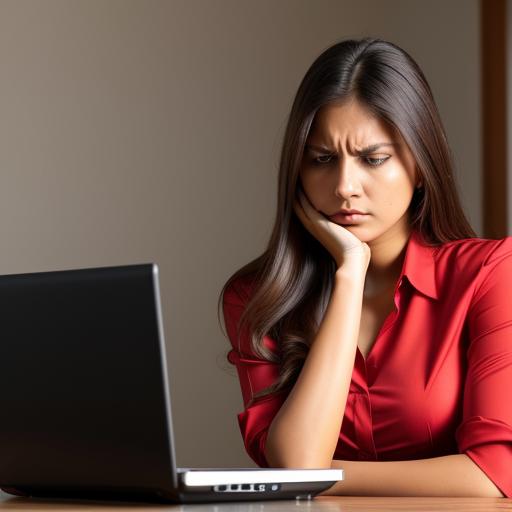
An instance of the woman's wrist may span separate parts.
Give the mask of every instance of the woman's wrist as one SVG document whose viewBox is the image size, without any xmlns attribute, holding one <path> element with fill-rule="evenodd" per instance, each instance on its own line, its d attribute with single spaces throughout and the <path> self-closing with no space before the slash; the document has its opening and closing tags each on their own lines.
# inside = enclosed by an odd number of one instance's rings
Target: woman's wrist
<svg viewBox="0 0 512 512">
<path fill-rule="evenodd" d="M 345 280 L 350 279 L 356 279 L 358 280 L 362 278 L 364 280 L 366 274 L 370 259 L 366 255 L 356 256 L 355 255 L 349 257 L 344 260 L 342 264 L 338 267 L 335 273 L 336 280 L 337 279 Z"/>
<path fill-rule="evenodd" d="M 360 267 L 352 269 L 346 268 L 341 268 L 337 270 L 335 274 L 334 285 L 334 289 L 344 290 L 346 292 L 347 289 L 353 290 L 354 292 L 359 289 L 362 291 L 364 289 L 366 276 L 366 272 L 363 268 Z"/>
</svg>

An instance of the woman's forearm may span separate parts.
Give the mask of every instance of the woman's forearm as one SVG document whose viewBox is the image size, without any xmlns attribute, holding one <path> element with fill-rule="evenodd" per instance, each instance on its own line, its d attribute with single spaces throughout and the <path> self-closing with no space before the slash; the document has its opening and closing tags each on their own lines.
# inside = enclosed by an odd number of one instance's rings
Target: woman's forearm
<svg viewBox="0 0 512 512">
<path fill-rule="evenodd" d="M 333 289 L 324 317 L 295 384 L 269 428 L 265 449 L 265 455 L 270 467 L 295 468 L 329 468 L 337 445 L 353 370 L 359 330 L 366 268 L 364 264 L 357 261 L 337 272 Z"/>
<path fill-rule="evenodd" d="M 471 458 L 464 454 L 456 454 L 440 457 L 416 460 L 380 462 L 331 460 L 331 468 L 343 468 L 345 480 L 338 482 L 319 495 L 399 496 L 505 497 L 503 494 Z"/>
</svg>

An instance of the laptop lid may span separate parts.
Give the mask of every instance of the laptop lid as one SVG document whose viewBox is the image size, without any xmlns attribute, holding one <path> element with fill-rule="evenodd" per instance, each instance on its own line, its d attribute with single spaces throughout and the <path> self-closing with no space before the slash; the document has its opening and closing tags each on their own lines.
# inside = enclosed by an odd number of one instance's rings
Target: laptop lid
<svg viewBox="0 0 512 512">
<path fill-rule="evenodd" d="M 130 488 L 133 492 L 167 494 L 177 488 L 177 478 L 162 321 L 159 301 L 158 268 L 155 263 L 133 265 L 6 275 L 0 276 L 0 453 L 0 487 L 36 492 L 41 489 L 58 487 L 61 493 L 80 491 L 81 486 L 107 493 Z"/>
</svg>

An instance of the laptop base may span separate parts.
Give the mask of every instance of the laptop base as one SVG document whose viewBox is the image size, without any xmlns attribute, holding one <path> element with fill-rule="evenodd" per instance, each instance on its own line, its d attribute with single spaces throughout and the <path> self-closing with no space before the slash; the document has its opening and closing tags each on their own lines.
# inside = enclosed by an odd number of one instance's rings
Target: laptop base
<svg viewBox="0 0 512 512">
<path fill-rule="evenodd" d="M 64 502 L 75 501 L 85 501 L 90 502 L 97 501 L 102 503 L 115 501 L 124 502 L 183 503 L 199 503 L 274 500 L 311 500 L 315 495 L 332 486 L 336 482 L 312 482 L 305 491 L 303 482 L 285 482 L 281 484 L 260 484 L 256 486 L 251 485 L 252 489 L 247 489 L 244 484 L 196 487 L 192 489 L 181 489 L 178 493 L 156 489 L 132 489 L 56 488 L 16 488 L 2 487 L 4 492 L 20 497 Z"/>
</svg>

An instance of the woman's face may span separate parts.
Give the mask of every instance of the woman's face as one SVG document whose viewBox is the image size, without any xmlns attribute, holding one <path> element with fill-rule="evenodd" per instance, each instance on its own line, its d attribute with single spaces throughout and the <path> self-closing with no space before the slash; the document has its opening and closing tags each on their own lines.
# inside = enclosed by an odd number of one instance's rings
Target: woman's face
<svg viewBox="0 0 512 512">
<path fill-rule="evenodd" d="M 317 210 L 327 216 L 333 215 L 343 209 L 355 209 L 367 214 L 358 222 L 343 220 L 334 221 L 344 226 L 364 242 L 373 241 L 385 233 L 409 232 L 408 210 L 418 178 L 414 158 L 407 145 L 397 130 L 371 115 L 358 101 L 352 99 L 344 103 L 326 105 L 317 112 L 307 140 L 300 171 L 300 179 L 306 195 Z M 371 149 L 364 149 L 377 144 L 382 146 Z"/>
</svg>

